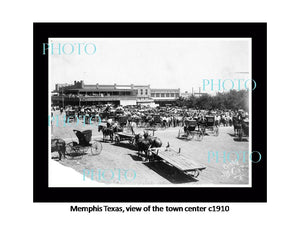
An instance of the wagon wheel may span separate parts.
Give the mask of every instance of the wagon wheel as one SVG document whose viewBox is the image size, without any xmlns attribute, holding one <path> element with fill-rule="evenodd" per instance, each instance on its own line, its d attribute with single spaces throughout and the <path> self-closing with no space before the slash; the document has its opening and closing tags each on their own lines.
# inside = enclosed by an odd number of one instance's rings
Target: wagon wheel
<svg viewBox="0 0 300 225">
<path fill-rule="evenodd" d="M 71 142 L 66 145 L 66 154 L 65 152 L 66 158 L 71 159 L 81 159 L 83 155 L 84 154 L 82 149 L 81 149 L 80 145 L 79 145 L 75 142 Z"/>
<path fill-rule="evenodd" d="M 219 134 L 219 127 L 216 126 L 214 130 L 215 137 L 216 136 L 220 135 Z"/>
<path fill-rule="evenodd" d="M 184 128 L 180 128 L 178 132 L 178 138 L 183 138 L 183 137 L 185 133 L 183 129 Z"/>
<path fill-rule="evenodd" d="M 97 141 L 93 142 L 90 149 L 91 149 L 91 154 L 94 155 L 99 155 L 101 153 L 102 149 L 103 148 L 101 143 L 99 142 L 95 142 Z"/>
<path fill-rule="evenodd" d="M 193 178 L 197 178 L 198 177 L 200 173 L 198 169 L 195 170 L 186 172 L 186 174 L 192 177 Z"/>
<path fill-rule="evenodd" d="M 198 141 L 202 141 L 204 136 L 201 130 L 195 134 L 195 140 Z"/>
<path fill-rule="evenodd" d="M 197 178 L 199 175 L 200 174 L 199 170 L 195 170 L 192 176 L 195 178 Z"/>
<path fill-rule="evenodd" d="M 188 132 L 186 138 L 188 140 L 192 140 L 194 137 L 195 133 L 193 132 Z"/>
</svg>

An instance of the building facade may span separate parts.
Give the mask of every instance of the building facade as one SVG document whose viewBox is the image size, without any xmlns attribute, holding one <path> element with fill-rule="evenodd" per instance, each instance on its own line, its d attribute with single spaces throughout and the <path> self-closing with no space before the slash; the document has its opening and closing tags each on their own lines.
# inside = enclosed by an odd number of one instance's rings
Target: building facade
<svg viewBox="0 0 300 225">
<path fill-rule="evenodd" d="M 133 89 L 136 90 L 137 94 L 137 104 L 142 105 L 147 105 L 152 106 L 154 105 L 154 101 L 151 97 L 151 92 L 150 85 L 133 85 Z"/>
<path fill-rule="evenodd" d="M 179 98 L 180 94 L 180 89 L 151 89 L 151 96 L 156 104 L 162 105 L 171 104 L 173 103 Z"/>
<path fill-rule="evenodd" d="M 64 106 L 65 105 L 96 105 L 105 104 L 110 103 L 108 104 L 123 105 L 137 105 L 137 93 L 135 89 L 133 89 L 133 85 L 121 86 L 115 85 L 117 84 L 111 85 L 99 85 L 98 83 L 95 85 L 87 85 L 82 81 L 74 81 L 74 84 L 72 85 L 59 88 L 58 92 L 58 96 L 52 96 L 52 104 Z"/>
<path fill-rule="evenodd" d="M 166 102 L 168 103 L 176 100 L 180 95 L 180 89 L 151 89 L 149 85 L 119 85 L 115 84 L 111 85 L 102 85 L 98 84 L 92 85 L 85 84 L 84 81 L 74 81 L 74 85 L 64 84 L 56 84 L 56 89 L 51 93 L 55 93 L 51 96 L 52 104 L 57 105 L 63 106 L 68 105 L 96 105 L 105 104 L 124 105 L 122 106 L 131 105 L 143 105 L 154 106 L 157 104 L 162 104 Z"/>
<path fill-rule="evenodd" d="M 62 84 L 56 84 L 55 87 L 55 91 L 59 91 L 60 89 L 61 88 L 69 86 L 73 85 L 72 84 L 64 83 Z"/>
</svg>

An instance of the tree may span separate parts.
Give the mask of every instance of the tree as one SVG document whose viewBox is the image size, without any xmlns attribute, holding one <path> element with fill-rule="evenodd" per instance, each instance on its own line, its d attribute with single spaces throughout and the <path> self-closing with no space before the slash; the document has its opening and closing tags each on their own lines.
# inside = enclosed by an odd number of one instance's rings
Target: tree
<svg viewBox="0 0 300 225">
<path fill-rule="evenodd" d="M 245 90 L 231 90 L 228 92 L 222 93 L 218 93 L 214 96 L 207 94 L 206 93 L 199 97 L 191 96 L 186 99 L 182 97 L 179 97 L 176 101 L 176 105 L 182 107 L 182 106 L 186 106 L 190 108 L 197 108 L 209 110 L 216 109 L 222 109 L 220 110 L 229 109 L 235 110 L 242 109 L 249 111 L 249 91 Z"/>
</svg>

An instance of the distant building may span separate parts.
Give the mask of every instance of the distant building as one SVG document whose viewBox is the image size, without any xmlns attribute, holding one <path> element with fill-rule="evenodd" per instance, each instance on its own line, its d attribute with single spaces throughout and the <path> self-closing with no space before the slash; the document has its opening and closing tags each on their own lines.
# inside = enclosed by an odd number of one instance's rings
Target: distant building
<svg viewBox="0 0 300 225">
<path fill-rule="evenodd" d="M 126 87 L 114 85 L 99 85 L 98 83 L 95 85 L 87 85 L 82 81 L 74 81 L 74 84 L 62 87 L 58 89 L 59 96 L 52 96 L 52 103 L 56 105 L 94 105 L 112 103 L 110 104 L 125 105 L 136 105 L 136 97 L 137 95 L 136 90 L 134 90 L 132 86 Z"/>
<path fill-rule="evenodd" d="M 155 100 L 153 101 L 157 104 L 163 105 L 173 103 L 179 98 L 180 94 L 180 89 L 151 89 L 151 97 Z"/>
<path fill-rule="evenodd" d="M 65 84 L 55 84 L 55 92 L 58 92 L 60 88 L 70 86 L 73 84 L 63 83 Z"/>
<path fill-rule="evenodd" d="M 201 97 L 204 93 L 200 92 L 202 93 L 198 93 L 196 92 L 192 94 L 194 95 L 193 96 L 197 97 Z"/>
<path fill-rule="evenodd" d="M 142 105 L 155 106 L 156 103 L 162 105 L 174 102 L 180 95 L 180 89 L 151 89 L 149 85 L 119 85 L 115 84 L 111 85 L 102 85 L 98 84 L 92 85 L 85 84 L 84 81 L 74 81 L 74 85 L 66 84 L 56 84 L 55 89 L 52 93 L 56 93 L 51 96 L 52 104 L 57 105 L 96 105 L 105 104 L 126 105 Z"/>
<path fill-rule="evenodd" d="M 186 99 L 190 97 L 190 96 L 193 94 L 186 91 L 182 93 L 181 93 L 180 97 L 181 95 L 181 97 Z"/>
<path fill-rule="evenodd" d="M 154 104 L 154 100 L 151 97 L 151 92 L 150 85 L 133 85 L 133 89 L 137 91 L 137 104 L 142 105 L 152 105 Z"/>
<path fill-rule="evenodd" d="M 111 85 L 99 85 L 98 83 L 94 85 L 89 85 L 84 83 L 84 81 L 74 81 L 74 85 L 66 84 L 56 84 L 55 89 L 51 98 L 52 100 L 52 104 L 59 105 L 91 105 L 106 104 L 108 103 L 118 105 L 136 105 L 136 104 L 153 106 L 154 102 L 150 95 L 150 85 L 119 85 L 115 84 Z"/>
</svg>

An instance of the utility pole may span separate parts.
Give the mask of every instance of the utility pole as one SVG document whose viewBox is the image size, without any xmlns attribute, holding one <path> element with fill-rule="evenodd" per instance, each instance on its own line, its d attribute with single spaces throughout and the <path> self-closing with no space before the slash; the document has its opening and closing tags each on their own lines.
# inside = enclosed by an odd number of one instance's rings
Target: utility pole
<svg viewBox="0 0 300 225">
<path fill-rule="evenodd" d="M 63 86 L 62 89 L 62 99 L 63 109 L 64 107 L 64 99 L 63 92 L 64 94 L 63 90 Z"/>
</svg>

